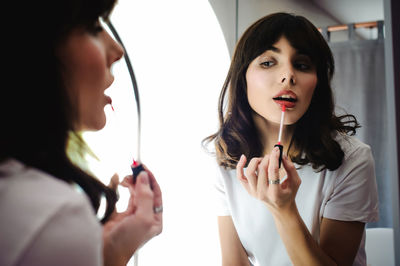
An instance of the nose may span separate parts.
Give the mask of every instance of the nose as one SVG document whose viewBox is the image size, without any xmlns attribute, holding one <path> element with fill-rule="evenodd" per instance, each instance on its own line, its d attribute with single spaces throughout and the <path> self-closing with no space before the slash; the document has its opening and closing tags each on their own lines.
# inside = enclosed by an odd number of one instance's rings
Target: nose
<svg viewBox="0 0 400 266">
<path fill-rule="evenodd" d="M 292 67 L 291 66 L 285 67 L 281 75 L 280 82 L 284 85 L 286 85 L 288 83 L 291 85 L 295 85 L 296 83 L 295 73 L 294 72 Z"/>
<path fill-rule="evenodd" d="M 115 48 L 115 57 L 114 62 L 119 60 L 120 59 L 121 59 L 124 54 L 124 50 L 122 46 L 122 45 L 117 42 L 113 40 Z"/>
<path fill-rule="evenodd" d="M 124 49 L 120 43 L 119 43 L 110 36 L 109 37 L 110 42 L 109 55 L 109 63 L 110 65 L 122 58 L 122 57 L 124 54 Z"/>
</svg>

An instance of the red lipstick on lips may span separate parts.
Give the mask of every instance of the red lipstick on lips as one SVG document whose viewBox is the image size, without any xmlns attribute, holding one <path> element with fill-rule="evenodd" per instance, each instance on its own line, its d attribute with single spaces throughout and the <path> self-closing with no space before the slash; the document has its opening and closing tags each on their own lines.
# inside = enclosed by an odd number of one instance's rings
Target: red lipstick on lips
<svg viewBox="0 0 400 266">
<path fill-rule="evenodd" d="M 293 91 L 289 90 L 285 90 L 281 91 L 276 95 L 273 98 L 273 100 L 281 106 L 285 106 L 287 108 L 291 108 L 295 107 L 297 100 L 297 96 Z"/>
<path fill-rule="evenodd" d="M 109 103 L 113 112 L 114 110 L 115 112 L 113 105 L 112 106 L 112 101 L 111 97 Z"/>
<path fill-rule="evenodd" d="M 105 94 L 106 100 L 106 104 L 110 104 L 111 107 L 114 112 L 113 104 L 112 106 L 112 100 L 110 96 L 106 95 Z"/>
</svg>

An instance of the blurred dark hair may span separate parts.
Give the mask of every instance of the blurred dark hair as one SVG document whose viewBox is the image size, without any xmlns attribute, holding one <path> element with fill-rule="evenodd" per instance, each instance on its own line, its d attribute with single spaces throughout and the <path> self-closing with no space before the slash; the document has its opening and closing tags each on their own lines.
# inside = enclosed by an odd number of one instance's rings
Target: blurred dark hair
<svg viewBox="0 0 400 266">
<path fill-rule="evenodd" d="M 283 35 L 298 52 L 309 56 L 316 68 L 318 81 L 309 108 L 294 126 L 294 133 L 288 150 L 293 148 L 300 153 L 290 154 L 292 160 L 301 165 L 311 163 L 314 169 L 321 170 L 325 168 L 332 170 L 336 169 L 341 165 L 344 154 L 340 146 L 334 139 L 334 132 L 355 134 L 359 124 L 353 115 L 346 115 L 338 117 L 334 114 L 334 102 L 330 82 L 334 72 L 334 60 L 328 45 L 316 27 L 304 17 L 286 13 L 274 13 L 259 19 L 247 29 L 237 43 L 228 74 L 222 89 L 219 100 L 219 130 L 214 134 L 204 139 L 203 145 L 214 140 L 218 164 L 230 168 L 234 168 L 241 155 L 245 154 L 247 158 L 263 156 L 263 146 L 258 136 L 252 116 L 252 110 L 248 102 L 247 95 L 246 72 L 250 63 L 257 57 L 271 47 L 272 47 Z"/>
<path fill-rule="evenodd" d="M 29 166 L 35 167 L 69 183 L 76 183 L 86 192 L 95 211 L 99 208 L 101 196 L 105 196 L 107 200 L 106 214 L 101 222 L 106 221 L 114 210 L 117 199 L 115 191 L 109 188 L 96 178 L 83 171 L 72 163 L 68 157 L 66 151 L 69 134 L 75 134 L 74 124 L 77 120 L 77 108 L 73 99 L 67 92 L 62 75 L 62 65 L 56 55 L 56 49 L 66 38 L 71 31 L 76 28 L 93 29 L 100 18 L 107 20 L 117 0 L 59 0 L 53 1 L 45 0 L 43 1 L 8 1 L 6 11 L 13 20 L 5 26 L 6 47 L 5 52 L 8 65 L 5 70 L 3 88 L 3 103 L 0 110 L 2 129 L 0 134 L 0 160 L 4 162 L 8 158 L 15 158 Z"/>
</svg>

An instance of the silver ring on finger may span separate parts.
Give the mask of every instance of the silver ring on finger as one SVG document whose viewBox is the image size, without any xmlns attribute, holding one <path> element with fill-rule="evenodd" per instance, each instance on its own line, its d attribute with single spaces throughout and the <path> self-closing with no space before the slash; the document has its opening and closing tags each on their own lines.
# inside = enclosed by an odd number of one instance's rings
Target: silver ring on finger
<svg viewBox="0 0 400 266">
<path fill-rule="evenodd" d="M 278 178 L 274 180 L 270 180 L 269 178 L 268 183 L 269 184 L 280 184 L 280 179 Z"/>
<path fill-rule="evenodd" d="M 162 212 L 163 212 L 163 206 L 162 205 L 154 207 L 153 211 L 154 209 L 154 213 L 157 213 L 155 214 Z"/>
</svg>

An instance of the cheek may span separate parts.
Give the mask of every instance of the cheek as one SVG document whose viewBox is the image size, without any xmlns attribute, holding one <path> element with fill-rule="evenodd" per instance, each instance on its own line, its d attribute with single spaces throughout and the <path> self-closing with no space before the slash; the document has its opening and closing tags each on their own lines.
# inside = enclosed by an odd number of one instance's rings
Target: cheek
<svg viewBox="0 0 400 266">
<path fill-rule="evenodd" d="M 101 79 L 105 72 L 106 66 L 106 61 L 105 50 L 100 42 L 95 39 L 88 37 L 75 44 L 72 50 L 69 54 L 69 57 L 71 72 L 72 73 L 78 76 L 78 80 L 82 82 L 97 82 Z"/>
<path fill-rule="evenodd" d="M 105 102 L 104 98 L 105 82 L 105 76 L 106 74 L 103 60 L 100 53 L 92 50 L 93 51 L 87 51 L 87 55 L 83 55 L 80 59 L 79 64 L 75 64 L 74 70 L 72 74 L 73 78 L 73 89 L 75 92 L 79 117 L 80 126 L 86 130 L 98 130 L 105 126 L 105 116 L 103 111 Z"/>
<path fill-rule="evenodd" d="M 77 34 L 79 35 L 73 35 L 61 46 L 57 52 L 60 59 L 64 67 L 63 74 L 71 100 L 74 104 L 73 107 L 78 114 L 78 127 L 93 129 L 97 129 L 102 127 L 105 121 L 103 109 L 105 104 L 104 91 L 109 81 L 107 63 L 105 53 L 105 49 L 100 42 L 90 36 Z"/>
<path fill-rule="evenodd" d="M 307 78 L 303 78 L 301 84 L 297 84 L 299 85 L 299 91 L 301 91 L 301 103 L 299 103 L 294 111 L 287 112 L 287 115 L 285 119 L 285 124 L 290 124 L 288 125 L 294 124 L 305 114 L 309 107 L 317 84 L 317 77 L 315 76 L 308 76 Z"/>
<path fill-rule="evenodd" d="M 87 52 L 80 60 L 80 65 L 79 67 L 81 75 L 81 80 L 85 80 L 93 84 L 96 84 L 104 79 L 106 67 L 105 57 L 102 53 L 101 50 L 95 49 L 89 49 L 91 50 L 87 50 Z"/>
<path fill-rule="evenodd" d="M 261 98 L 256 96 L 259 95 L 259 87 L 257 86 L 257 82 L 255 82 L 255 79 L 253 74 L 249 73 L 247 74 L 246 75 L 247 93 L 247 98 L 250 106 L 252 109 L 256 111 L 257 102 L 257 98 Z"/>
<path fill-rule="evenodd" d="M 317 85 L 317 76 L 315 75 L 311 77 L 310 77 L 305 81 L 304 85 L 305 91 L 304 89 L 305 95 L 305 99 L 307 99 L 307 106 L 310 104 L 312 97 L 314 93 L 315 89 Z"/>
<path fill-rule="evenodd" d="M 268 74 L 262 73 L 255 71 L 248 71 L 246 74 L 247 96 L 249 103 L 254 111 L 261 102 L 265 106 L 265 100 L 271 97 L 270 92 L 271 84 L 271 79 Z"/>
</svg>

